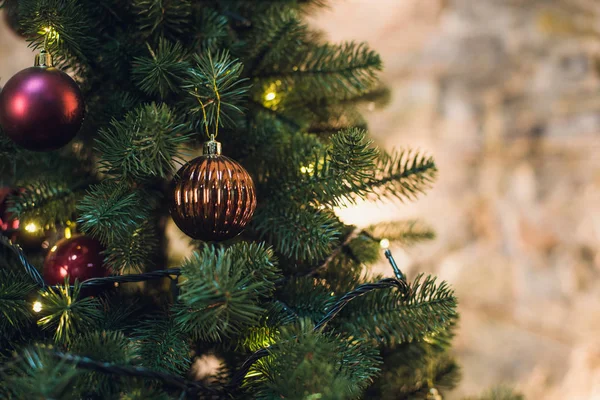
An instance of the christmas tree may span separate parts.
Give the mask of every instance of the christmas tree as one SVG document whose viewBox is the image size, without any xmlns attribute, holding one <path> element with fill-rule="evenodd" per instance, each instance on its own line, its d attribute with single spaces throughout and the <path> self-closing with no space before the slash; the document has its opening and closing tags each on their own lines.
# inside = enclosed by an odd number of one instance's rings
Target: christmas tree
<svg viewBox="0 0 600 400">
<path fill-rule="evenodd" d="M 456 299 L 448 285 L 430 276 L 405 277 L 387 248 L 390 242 L 405 245 L 434 237 L 421 221 L 393 221 L 362 229 L 343 223 L 333 210 L 360 200 L 414 200 L 433 183 L 437 171 L 433 158 L 411 150 L 383 151 L 370 140 L 359 107 L 388 95 L 377 76 L 382 67 L 379 55 L 363 43 L 331 44 L 304 22 L 304 15 L 326 5 L 323 0 L 11 0 L 2 4 L 14 27 L 37 53 L 37 66 L 22 72 L 6 83 L 0 95 L 0 184 L 8 194 L 3 202 L 0 253 L 1 366 L 0 398 L 86 399 L 253 398 L 270 399 L 438 398 L 458 380 L 458 368 L 448 351 L 457 320 Z M 189 236 L 194 251 L 183 261 L 171 256 L 166 231 L 172 221 Z M 366 267 L 386 255 L 390 263 L 389 276 L 374 276 Z"/>
</svg>

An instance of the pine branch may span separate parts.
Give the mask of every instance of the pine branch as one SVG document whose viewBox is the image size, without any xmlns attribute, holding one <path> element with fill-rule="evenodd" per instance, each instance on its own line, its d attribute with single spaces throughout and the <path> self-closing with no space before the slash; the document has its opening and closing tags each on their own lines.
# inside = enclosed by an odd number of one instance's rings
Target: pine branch
<svg viewBox="0 0 600 400">
<path fill-rule="evenodd" d="M 279 273 L 270 250 L 263 245 L 240 243 L 225 250 L 207 246 L 200 253 L 196 253 L 182 265 L 182 277 L 185 278 L 180 284 L 179 304 L 176 308 L 175 320 L 183 331 L 203 340 L 220 340 L 239 333 L 256 322 L 265 310 L 259 301 L 263 298 L 272 295 Z"/>
<path fill-rule="evenodd" d="M 335 321 L 336 325 L 343 330 L 357 337 L 368 337 L 388 344 L 409 342 L 415 340 L 421 340 L 424 336 L 443 331 L 453 324 L 457 316 L 456 308 L 457 304 L 453 292 L 444 281 L 437 285 L 434 277 L 420 275 L 410 284 L 408 295 L 400 291 L 375 291 L 364 297 L 362 301 L 356 301 L 349 304 Z"/>
<path fill-rule="evenodd" d="M 199 20 L 196 24 L 198 28 L 196 35 L 196 39 L 198 42 L 198 47 L 204 52 L 208 51 L 212 53 L 216 52 L 219 45 L 229 36 L 228 25 L 228 21 L 226 17 L 207 7 L 203 7 L 200 11 Z"/>
<path fill-rule="evenodd" d="M 131 235 L 126 236 L 120 240 L 111 241 L 104 252 L 105 258 L 105 263 L 115 272 L 129 274 L 127 273 L 141 272 L 146 270 L 154 264 L 154 257 L 157 252 L 157 248 L 159 243 L 158 234 L 155 229 L 148 222 L 142 222 L 140 226 L 132 231 Z"/>
<path fill-rule="evenodd" d="M 82 190 L 88 187 L 90 182 L 84 180 L 77 182 L 73 182 L 70 178 L 56 179 L 48 179 L 48 177 L 33 181 L 28 181 L 27 184 L 21 187 L 18 194 L 11 195 L 8 200 L 8 211 L 21 221 L 25 225 L 29 222 L 35 222 L 36 225 L 43 227 L 53 227 L 57 225 L 64 225 L 67 221 L 75 219 L 76 213 L 76 204 L 83 196 Z"/>
<path fill-rule="evenodd" d="M 351 257 L 354 258 L 357 263 L 363 265 L 369 265 L 379 260 L 381 256 L 381 246 L 379 240 L 375 240 L 371 237 L 361 232 L 362 233 L 348 243 L 348 248 L 349 248 Z"/>
<path fill-rule="evenodd" d="M 174 321 L 169 318 L 156 318 L 143 321 L 134 328 L 134 339 L 136 343 L 135 354 L 140 360 L 140 365 L 153 370 L 178 375 L 185 375 L 189 370 L 191 362 L 190 357 L 190 345 Z"/>
<path fill-rule="evenodd" d="M 378 154 L 377 150 L 371 147 L 372 142 L 368 140 L 366 131 L 358 129 L 351 129 L 337 133 L 331 139 L 332 143 L 325 156 L 319 156 L 317 151 L 313 161 L 306 166 L 297 170 L 298 179 L 292 181 L 292 186 L 283 190 L 301 202 L 312 202 L 319 204 L 335 206 L 340 204 L 342 200 L 350 198 L 347 194 L 351 193 L 355 196 L 366 196 L 367 192 L 362 182 L 372 179 L 373 175 L 374 162 Z"/>
<path fill-rule="evenodd" d="M 279 71 L 257 75 L 258 78 L 271 81 L 282 80 L 282 88 L 287 87 L 294 88 L 294 93 L 305 101 L 312 101 L 325 98 L 336 99 L 344 99 L 356 96 L 368 91 L 377 83 L 376 73 L 382 68 L 381 60 L 378 54 L 371 50 L 364 44 L 358 44 L 352 42 L 339 45 L 315 45 L 309 48 L 295 64 Z"/>
<path fill-rule="evenodd" d="M 37 322 L 40 327 L 45 330 L 49 330 L 54 332 L 54 342 L 61 344 L 66 344 L 71 342 L 77 333 L 82 333 L 90 329 L 98 322 L 101 317 L 101 313 L 98 300 L 90 297 L 79 299 L 80 286 L 77 282 L 71 289 L 67 282 L 64 286 L 60 286 L 41 291 L 41 298 L 42 308 L 39 314 L 41 318 Z"/>
<path fill-rule="evenodd" d="M 363 182 L 363 190 L 371 193 L 371 197 L 378 199 L 387 198 L 395 198 L 401 201 L 409 200 L 413 200 L 431 186 L 437 175 L 437 167 L 432 157 L 429 157 L 417 152 L 401 150 L 390 154 L 382 153 L 377 161 L 375 176 L 370 179 Z"/>
<path fill-rule="evenodd" d="M 133 0 L 133 9 L 137 14 L 137 22 L 141 33 L 144 38 L 157 38 L 162 36 L 171 40 L 181 39 L 185 34 L 191 21 L 192 4 L 190 0 Z"/>
<path fill-rule="evenodd" d="M 247 39 L 248 43 L 245 54 L 246 64 L 245 69 L 249 75 L 254 76 L 275 71 L 293 61 L 299 52 L 303 51 L 310 37 L 307 25 L 301 21 L 296 11 L 292 9 L 282 9 L 278 7 L 274 7 L 254 22 L 251 36 Z"/>
<path fill-rule="evenodd" d="M 164 100 L 169 94 L 179 92 L 182 79 L 189 67 L 189 63 L 186 60 L 186 51 L 180 42 L 172 43 L 161 37 L 156 52 L 148 45 L 150 57 L 135 57 L 132 69 L 132 76 L 136 85 L 146 94 L 152 96 L 158 95 Z"/>
<path fill-rule="evenodd" d="M 253 395 L 260 399 L 276 398 L 305 399 L 317 395 L 321 398 L 329 399 L 340 398 L 357 398 L 370 383 L 381 367 L 377 349 L 360 341 L 347 339 L 340 336 L 315 332 L 310 324 L 304 324 L 297 328 L 282 328 L 281 343 L 268 349 L 268 357 L 256 363 L 247 383 L 252 388 Z"/>
<path fill-rule="evenodd" d="M 176 162 L 182 162 L 181 145 L 188 140 L 189 136 L 184 125 L 178 122 L 177 118 L 167 105 L 151 103 L 140 107 L 128 113 L 122 121 L 112 120 L 110 128 L 101 130 L 96 143 L 96 148 L 102 155 L 100 161 L 101 169 L 108 174 L 122 177 L 127 180 L 134 182 L 154 177 L 165 178 L 172 175 Z"/>
<path fill-rule="evenodd" d="M 364 230 L 377 240 L 383 239 L 387 239 L 391 241 L 397 241 L 404 245 L 412 245 L 423 241 L 432 240 L 435 238 L 435 233 L 431 228 L 421 221 L 417 220 L 406 220 L 402 221 L 397 221 L 385 222 L 369 226 Z"/>
<path fill-rule="evenodd" d="M 261 238 L 272 244 L 275 250 L 287 257 L 295 260 L 312 262 L 323 259 L 337 242 L 340 236 L 341 224 L 335 215 L 327 210 L 318 210 L 306 205 L 299 207 L 293 204 L 277 204 L 258 208 L 253 218 L 252 225 Z"/>
<path fill-rule="evenodd" d="M 46 348 L 37 345 L 36 347 L 28 348 L 22 350 L 12 374 L 2 374 L 8 383 L 16 398 L 57 399 L 66 399 L 72 394 L 74 381 L 80 372 L 71 365 L 64 361 L 58 360 L 51 356 Z"/>
<path fill-rule="evenodd" d="M 24 29 L 26 37 L 30 38 L 31 46 L 37 49 L 42 47 L 47 40 L 47 49 L 53 54 L 55 61 L 63 67 L 69 66 L 75 67 L 80 63 L 86 63 L 91 61 L 89 56 L 99 47 L 98 40 L 92 29 L 93 23 L 84 5 L 77 1 L 57 0 L 19 0 L 19 13 L 21 25 Z"/>
<path fill-rule="evenodd" d="M 32 293 L 37 289 L 37 285 L 22 271 L 18 273 L 8 270 L 6 265 L 0 265 L 0 316 L 0 332 L 3 336 L 10 331 L 20 331 L 29 325 L 33 319 L 32 314 L 30 298 Z"/>
<path fill-rule="evenodd" d="M 226 51 L 219 52 L 213 56 L 207 51 L 201 55 L 195 54 L 194 59 L 194 66 L 189 69 L 183 87 L 189 94 L 186 104 L 193 115 L 195 128 L 204 127 L 204 125 L 215 126 L 217 119 L 225 126 L 235 126 L 234 120 L 243 114 L 241 103 L 249 89 L 246 78 L 240 78 L 243 66 L 237 59 L 232 59 Z M 204 113 L 206 113 L 206 121 L 204 121 Z"/>
<path fill-rule="evenodd" d="M 151 205 L 148 201 L 148 196 L 140 191 L 132 191 L 124 184 L 106 180 L 99 184 L 92 186 L 78 206 L 80 214 L 79 222 L 83 231 L 98 239 L 105 244 L 115 243 L 133 234 L 147 218 Z"/>
<path fill-rule="evenodd" d="M 429 388 L 433 386 L 438 390 L 450 390 L 455 387 L 461 377 L 460 369 L 449 352 L 455 326 L 451 324 L 449 328 L 432 335 L 425 336 L 423 340 L 404 343 L 388 348 L 383 348 L 382 353 L 384 364 L 382 371 L 375 384 L 367 393 L 368 396 L 390 400 L 400 398 L 407 399 L 416 397 L 425 399 Z"/>
<path fill-rule="evenodd" d="M 280 300 L 276 300 L 265 305 L 266 310 L 257 322 L 255 326 L 252 326 L 245 330 L 238 340 L 239 347 L 254 352 L 271 345 L 275 343 L 279 340 L 280 330 L 282 326 L 288 325 L 298 320 L 299 316 L 286 304 Z"/>
<path fill-rule="evenodd" d="M 91 331 L 78 336 L 73 342 L 70 348 L 71 352 L 79 356 L 88 357 L 97 361 L 108 363 L 126 364 L 130 362 L 132 358 L 132 348 L 130 340 L 121 332 L 117 331 Z M 76 379 L 76 386 L 78 390 L 83 393 L 94 393 L 104 398 L 111 398 L 118 394 L 120 386 L 123 382 L 123 379 L 119 379 L 102 373 L 90 371 L 84 371 Z"/>
<path fill-rule="evenodd" d="M 324 317 L 327 306 L 331 304 L 333 298 L 331 294 L 331 290 L 323 281 L 318 281 L 311 277 L 303 277 L 295 279 L 289 281 L 277 291 L 276 295 L 277 299 L 281 301 L 294 312 L 298 319 L 303 319 L 310 320 L 315 324 Z"/>
</svg>

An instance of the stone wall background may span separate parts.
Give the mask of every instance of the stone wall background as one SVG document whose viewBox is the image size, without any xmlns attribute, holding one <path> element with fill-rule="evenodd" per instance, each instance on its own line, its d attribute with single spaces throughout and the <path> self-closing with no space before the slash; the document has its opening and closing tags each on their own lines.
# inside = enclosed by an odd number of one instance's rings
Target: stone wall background
<svg viewBox="0 0 600 400">
<path fill-rule="evenodd" d="M 600 34 L 593 31 L 600 23 L 600 6 L 589 0 L 338 0 L 312 18 L 312 23 L 328 32 L 329 39 L 366 41 L 382 55 L 386 67 L 381 77 L 392 90 L 391 102 L 384 108 L 365 107 L 371 131 L 382 145 L 416 147 L 434 155 L 440 168 L 439 179 L 428 195 L 410 204 L 363 204 L 339 212 L 348 221 L 363 226 L 376 221 L 420 217 L 437 229 L 437 240 L 407 249 L 393 249 L 398 264 L 412 277 L 418 272 L 433 272 L 452 283 L 458 294 L 462 318 L 454 349 L 463 367 L 463 379 L 458 389 L 445 397 L 451 399 L 477 394 L 494 384 L 507 383 L 520 389 L 530 399 L 600 399 L 600 255 L 598 248 L 600 233 L 600 84 L 598 69 Z M 30 66 L 34 57 L 23 42 L 7 30 L 0 18 L 0 85 L 20 69 Z M 390 274 L 389 267 L 383 262 L 375 269 Z"/>
</svg>

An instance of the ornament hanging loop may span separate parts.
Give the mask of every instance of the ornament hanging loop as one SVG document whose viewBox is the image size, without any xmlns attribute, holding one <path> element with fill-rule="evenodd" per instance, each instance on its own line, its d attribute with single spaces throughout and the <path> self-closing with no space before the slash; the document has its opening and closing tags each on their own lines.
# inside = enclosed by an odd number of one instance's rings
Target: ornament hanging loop
<svg viewBox="0 0 600 400">
<path fill-rule="evenodd" d="M 221 155 L 222 153 L 222 148 L 221 143 L 214 140 L 214 136 L 212 136 L 210 141 L 204 142 L 203 145 L 203 155 Z"/>
<path fill-rule="evenodd" d="M 35 57 L 34 66 L 39 67 L 52 67 L 54 66 L 53 61 L 51 54 L 47 52 L 45 48 L 44 47 Z"/>
</svg>

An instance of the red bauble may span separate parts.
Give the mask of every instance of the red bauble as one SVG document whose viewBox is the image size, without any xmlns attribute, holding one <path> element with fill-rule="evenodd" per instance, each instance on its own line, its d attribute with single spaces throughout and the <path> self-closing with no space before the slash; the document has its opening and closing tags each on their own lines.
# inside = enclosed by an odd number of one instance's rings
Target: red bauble
<svg viewBox="0 0 600 400">
<path fill-rule="evenodd" d="M 76 235 L 69 239 L 62 239 L 54 246 L 45 258 L 43 273 L 44 279 L 48 285 L 55 285 L 64 283 L 65 277 L 69 276 L 69 281 L 72 285 L 76 278 L 81 282 L 92 278 L 108 276 L 109 271 L 103 266 L 104 258 L 101 253 L 104 249 L 99 241 L 88 236 L 80 235 Z"/>
<path fill-rule="evenodd" d="M 19 145 L 29 150 L 38 151 L 47 151 L 57 149 L 67 144 L 75 137 L 81 126 L 85 109 L 83 96 L 78 86 L 69 75 L 52 66 L 51 57 L 46 53 L 42 52 L 36 59 L 36 66 L 25 69 L 13 76 L 5 85 L 0 93 L 0 124 L 7 136 Z"/>
<path fill-rule="evenodd" d="M 237 162 L 222 155 L 220 143 L 213 140 L 205 143 L 203 155 L 189 162 L 179 170 L 173 180 L 170 196 L 170 213 L 177 226 L 190 237 L 206 241 L 219 241 L 232 238 L 240 233 L 252 218 L 257 204 L 255 187 L 252 179 L 248 172 Z"/>
</svg>

